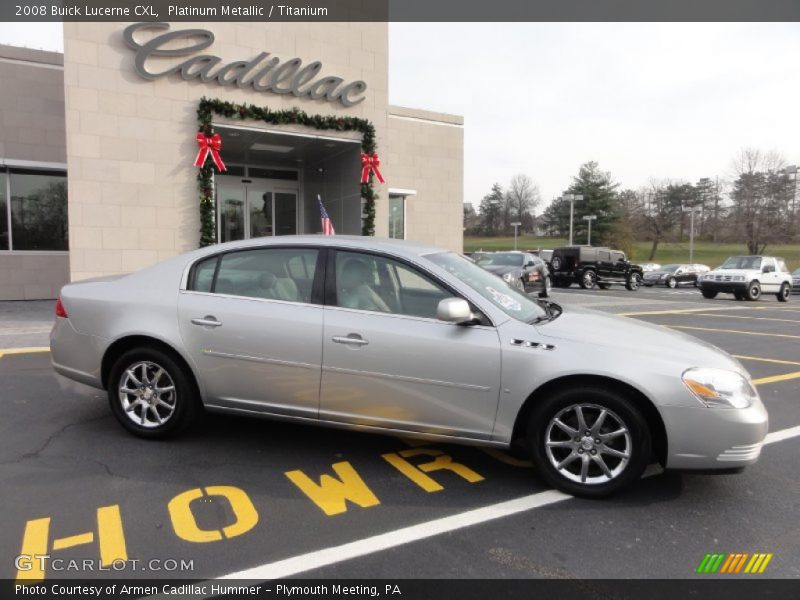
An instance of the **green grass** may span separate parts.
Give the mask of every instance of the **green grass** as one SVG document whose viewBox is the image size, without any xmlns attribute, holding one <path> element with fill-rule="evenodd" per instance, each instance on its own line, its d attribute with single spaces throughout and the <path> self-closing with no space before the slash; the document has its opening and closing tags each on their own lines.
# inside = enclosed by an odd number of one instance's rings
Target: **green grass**
<svg viewBox="0 0 800 600">
<path fill-rule="evenodd" d="M 747 250 L 744 244 L 715 243 L 703 241 L 695 242 L 694 255 L 694 262 L 708 265 L 712 267 L 718 266 L 729 256 L 747 254 Z M 464 237 L 464 251 L 469 252 L 481 250 L 489 251 L 502 250 L 510 250 L 514 248 L 514 236 L 506 237 Z M 654 261 L 662 264 L 688 262 L 689 258 L 689 242 L 679 243 L 660 243 Z M 800 267 L 800 244 L 789 244 L 785 245 L 771 245 L 766 248 L 765 254 L 783 257 L 791 270 Z M 530 250 L 539 248 L 548 249 L 566 245 L 567 239 L 527 236 L 520 236 L 517 246 L 519 250 Z M 634 252 L 632 259 L 637 262 L 648 262 L 652 242 L 646 241 L 634 242 Z"/>
</svg>

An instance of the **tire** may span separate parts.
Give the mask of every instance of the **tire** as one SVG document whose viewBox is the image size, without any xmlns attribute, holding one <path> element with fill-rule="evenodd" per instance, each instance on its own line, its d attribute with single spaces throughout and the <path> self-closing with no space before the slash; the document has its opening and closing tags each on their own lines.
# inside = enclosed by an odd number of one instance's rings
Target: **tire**
<svg viewBox="0 0 800 600">
<path fill-rule="evenodd" d="M 590 269 L 586 269 L 581 275 L 580 279 L 579 284 L 582 289 L 592 289 L 596 286 L 597 278 L 596 273 Z"/>
<path fill-rule="evenodd" d="M 561 390 L 539 403 L 532 413 L 528 428 L 528 438 L 533 464 L 547 483 L 566 493 L 587 498 L 600 498 L 616 493 L 640 478 L 651 457 L 652 446 L 651 433 L 642 414 L 627 398 L 609 389 L 588 386 Z M 581 431 L 578 418 L 579 408 L 587 429 Z M 600 425 L 599 432 L 595 430 L 603 410 L 607 413 Z M 620 434 L 611 436 L 611 432 L 624 431 Z M 607 471 L 603 471 L 600 460 L 605 464 Z M 565 426 L 556 425 L 556 419 Z"/>
<path fill-rule="evenodd" d="M 111 411 L 123 427 L 135 435 L 145 438 L 163 438 L 177 433 L 186 427 L 200 412 L 199 394 L 193 376 L 174 356 L 157 348 L 139 347 L 125 352 L 114 364 L 110 372 L 108 384 L 108 395 Z M 123 393 L 122 388 L 136 392 Z"/>
<path fill-rule="evenodd" d="M 612 284 L 599 282 L 597 284 L 599 288 L 605 290 L 610 288 Z"/>
<path fill-rule="evenodd" d="M 787 283 L 783 283 L 779 291 L 776 295 L 778 302 L 788 302 L 791 292 L 791 286 Z"/>
<path fill-rule="evenodd" d="M 636 291 L 640 288 L 641 284 L 641 274 L 634 272 L 629 274 L 625 284 L 625 288 L 630 291 Z"/>
<path fill-rule="evenodd" d="M 545 277 L 543 290 L 539 292 L 539 297 L 544 298 L 550 297 L 549 296 L 553 286 L 552 281 L 549 275 Z"/>
<path fill-rule="evenodd" d="M 673 289 L 677 288 L 677 281 L 675 277 L 671 277 L 667 280 L 666 284 L 668 288 Z"/>
<path fill-rule="evenodd" d="M 715 299 L 718 293 L 717 291 L 709 290 L 701 290 L 701 293 L 704 298 L 709 299 Z"/>
<path fill-rule="evenodd" d="M 760 299 L 761 293 L 761 289 L 759 281 L 752 281 L 748 286 L 747 290 L 745 293 L 745 298 L 749 301 L 756 301 Z"/>
</svg>

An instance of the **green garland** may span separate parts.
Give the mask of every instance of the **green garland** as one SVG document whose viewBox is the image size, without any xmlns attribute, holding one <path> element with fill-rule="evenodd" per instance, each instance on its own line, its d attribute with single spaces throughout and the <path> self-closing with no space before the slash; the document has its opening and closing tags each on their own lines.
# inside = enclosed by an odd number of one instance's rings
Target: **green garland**
<svg viewBox="0 0 800 600">
<path fill-rule="evenodd" d="M 230 119 L 257 120 L 272 125 L 299 125 L 311 127 L 320 130 L 357 131 L 362 134 L 362 153 L 373 154 L 376 150 L 376 139 L 375 128 L 369 120 L 348 116 L 334 116 L 312 115 L 296 108 L 285 110 L 274 110 L 249 104 L 240 104 L 202 97 L 198 106 L 197 113 L 199 131 L 210 135 L 214 114 Z M 200 247 L 216 244 L 214 216 L 213 161 L 208 159 L 200 169 L 197 176 L 200 206 Z M 368 182 L 361 184 L 361 196 L 365 201 L 365 215 L 362 227 L 362 236 L 374 236 L 375 204 L 378 196 L 374 188 L 372 171 L 370 172 Z"/>
</svg>

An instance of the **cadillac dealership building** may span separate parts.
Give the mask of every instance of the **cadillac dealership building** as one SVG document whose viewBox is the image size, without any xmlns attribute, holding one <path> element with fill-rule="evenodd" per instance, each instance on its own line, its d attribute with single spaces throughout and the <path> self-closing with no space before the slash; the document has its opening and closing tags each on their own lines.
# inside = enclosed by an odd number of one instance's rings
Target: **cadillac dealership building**
<svg viewBox="0 0 800 600">
<path fill-rule="evenodd" d="M 460 251 L 462 247 L 463 120 L 459 117 L 388 105 L 388 28 L 386 23 L 248 23 L 64 23 L 64 54 L 0 46 L 0 300 L 54 298 L 66 281 L 136 270 L 199 246 L 201 225 L 198 155 L 198 108 L 202 98 L 237 111 L 213 111 L 210 125 L 221 140 L 219 155 L 228 170 L 213 169 L 213 214 L 206 220 L 216 241 L 321 231 L 317 194 L 321 197 L 338 234 L 360 234 L 367 208 L 361 183 L 365 130 L 374 131 L 374 149 L 385 184 L 372 177 L 376 194 L 374 235 L 417 240 Z M 263 108 L 290 116 L 276 120 L 251 118 Z"/>
</svg>

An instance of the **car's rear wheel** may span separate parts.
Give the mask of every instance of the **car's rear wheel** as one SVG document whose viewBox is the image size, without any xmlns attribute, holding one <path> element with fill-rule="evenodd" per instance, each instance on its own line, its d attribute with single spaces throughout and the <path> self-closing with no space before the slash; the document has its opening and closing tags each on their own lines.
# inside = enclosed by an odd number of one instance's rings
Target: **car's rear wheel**
<svg viewBox="0 0 800 600">
<path fill-rule="evenodd" d="M 791 286 L 787 283 L 783 283 L 779 291 L 776 295 L 779 302 L 788 302 L 791 292 Z"/>
<path fill-rule="evenodd" d="M 641 277 L 639 273 L 630 273 L 625 284 L 626 289 L 630 291 L 634 291 L 638 290 L 641 284 Z"/>
<path fill-rule="evenodd" d="M 589 269 L 583 272 L 580 282 L 580 287 L 584 289 L 590 289 L 594 288 L 597 280 L 597 277 L 595 272 Z"/>
<path fill-rule="evenodd" d="M 651 457 L 651 435 L 645 419 L 636 407 L 623 396 L 610 390 L 591 387 L 580 387 L 561 391 L 541 402 L 533 412 L 529 423 L 528 436 L 533 461 L 538 471 L 548 483 L 567 493 L 583 497 L 596 498 L 616 493 L 640 477 Z"/>
<path fill-rule="evenodd" d="M 112 412 L 122 425 L 130 432 L 144 438 L 157 438 L 176 433 L 190 423 L 199 411 L 199 399 L 193 378 L 179 362 L 169 354 L 156 348 L 141 347 L 127 351 L 116 361 L 111 369 L 108 384 L 108 395 Z"/>
<path fill-rule="evenodd" d="M 750 301 L 756 301 L 760 298 L 761 294 L 761 287 L 759 281 L 752 281 L 748 286 L 746 293 L 746 299 Z"/>
<path fill-rule="evenodd" d="M 717 291 L 709 290 L 701 290 L 702 296 L 707 299 L 715 299 L 718 293 Z"/>
</svg>

